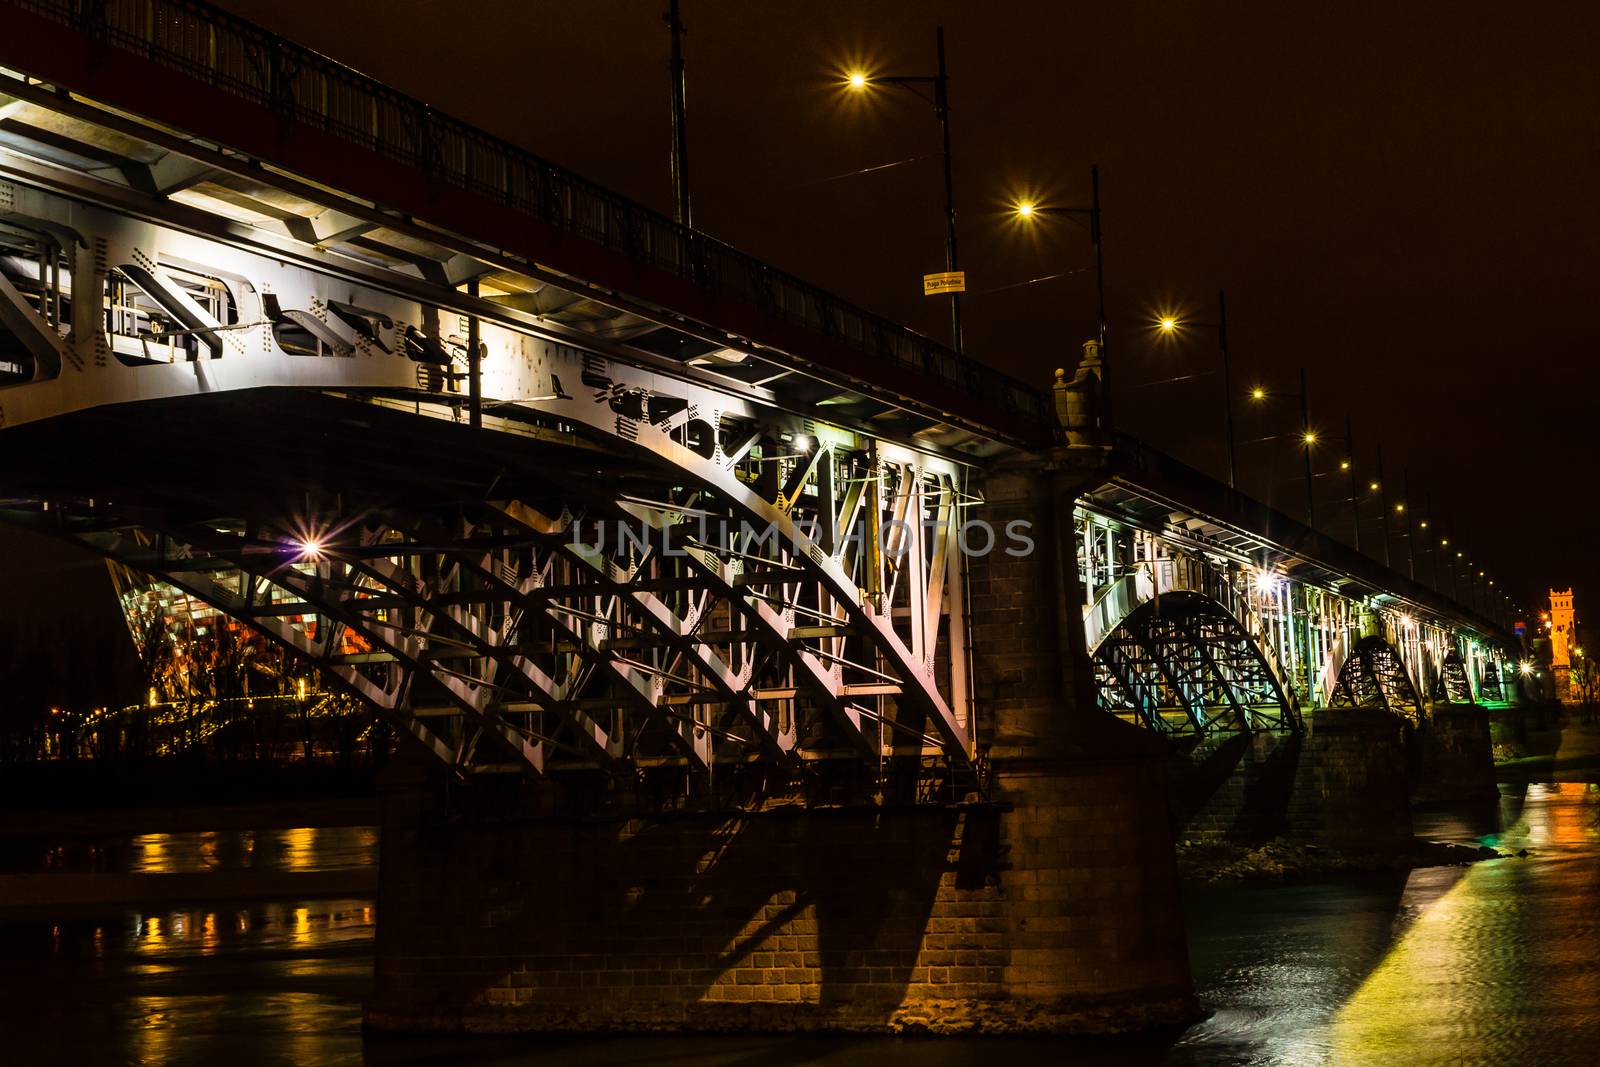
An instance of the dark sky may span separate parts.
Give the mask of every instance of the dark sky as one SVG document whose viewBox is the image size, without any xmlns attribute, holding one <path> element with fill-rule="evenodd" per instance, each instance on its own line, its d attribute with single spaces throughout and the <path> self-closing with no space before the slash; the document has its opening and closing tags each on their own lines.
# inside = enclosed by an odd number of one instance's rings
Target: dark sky
<svg viewBox="0 0 1600 1067">
<path fill-rule="evenodd" d="M 1381 441 L 1392 502 L 1407 468 L 1417 509 L 1430 497 L 1440 526 L 1527 605 L 1548 585 L 1577 584 L 1580 607 L 1600 592 L 1600 571 L 1583 530 L 1594 524 L 1595 268 L 1600 241 L 1599 7 L 1579 4 L 1264 3 L 845 2 L 685 0 L 695 224 L 722 239 L 942 339 L 946 308 L 921 296 L 919 275 L 943 263 L 938 129 L 931 106 L 902 91 L 881 90 L 865 101 L 841 93 L 837 71 L 854 62 L 886 74 L 930 74 L 936 24 L 946 26 L 962 257 L 973 293 L 966 302 L 968 352 L 1043 387 L 1093 331 L 1092 253 L 1085 232 L 1060 219 L 1030 236 L 1008 220 L 1004 204 L 1019 189 L 1068 207 L 1087 203 L 1089 164 L 1102 167 L 1109 294 L 1120 425 L 1220 475 L 1223 396 L 1213 334 L 1195 330 L 1182 344 L 1155 344 L 1146 323 L 1157 309 L 1181 309 L 1211 321 L 1218 287 L 1228 290 L 1240 442 L 1295 430 L 1297 399 L 1252 406 L 1242 398 L 1251 384 L 1292 394 L 1301 365 L 1309 372 L 1313 425 L 1335 437 L 1351 415 L 1364 476 Z M 233 0 L 223 5 L 646 203 L 668 210 L 665 1 Z M 1241 487 L 1298 514 L 1303 504 L 1299 453 L 1281 440 L 1240 445 Z M 1317 479 L 1324 528 L 1349 536 L 1343 484 Z M 910 158 L 915 162 L 838 181 L 833 175 Z M 1079 272 L 1038 284 L 988 291 L 1062 270 Z M 1343 443 L 1329 441 L 1318 462 L 1334 467 Z M 1368 501 L 1367 544 L 1377 539 L 1376 504 Z"/>
<path fill-rule="evenodd" d="M 1184 344 L 1155 345 L 1145 323 L 1156 308 L 1185 308 L 1210 321 L 1217 289 L 1227 289 L 1237 395 L 1256 382 L 1292 394 L 1299 366 L 1308 368 L 1314 425 L 1333 436 L 1353 417 L 1359 465 L 1369 468 L 1380 441 L 1393 497 L 1407 468 L 1417 508 L 1431 495 L 1436 521 L 1526 603 L 1550 583 L 1600 595 L 1600 572 L 1582 530 L 1594 522 L 1595 268 L 1600 245 L 1600 64 L 1594 63 L 1600 9 L 1584 4 L 1382 3 L 1303 4 L 967 2 L 836 3 L 686 0 L 692 188 L 701 229 L 941 338 L 945 308 L 920 295 L 919 275 L 942 264 L 938 130 L 931 106 L 892 88 L 864 102 L 841 93 L 835 72 L 853 62 L 890 74 L 931 73 L 935 25 L 946 26 L 962 256 L 974 294 L 966 301 L 968 351 L 1042 386 L 1093 331 L 1092 251 L 1083 231 L 1060 219 L 1032 238 L 1009 221 L 1003 206 L 1019 188 L 1067 206 L 1087 203 L 1089 164 L 1102 166 L 1110 311 L 1122 426 L 1220 474 L 1222 390 L 1213 335 L 1196 330 Z M 644 202 L 668 209 L 665 0 L 569 0 L 537 3 L 398 0 L 386 4 L 234 0 L 229 7 Z M 1285 440 L 1240 445 L 1241 485 L 1289 510 L 1302 507 L 1299 458 Z M 1297 401 L 1286 395 L 1264 409 L 1240 401 L 1240 441 L 1294 429 Z M 1319 478 L 1320 514 L 1349 526 L 1341 485 Z M 907 165 L 831 182 L 832 175 L 918 156 Z M 1043 274 L 1077 270 L 1058 280 L 984 293 Z M 1186 374 L 1189 382 L 1133 387 Z"/>
</svg>

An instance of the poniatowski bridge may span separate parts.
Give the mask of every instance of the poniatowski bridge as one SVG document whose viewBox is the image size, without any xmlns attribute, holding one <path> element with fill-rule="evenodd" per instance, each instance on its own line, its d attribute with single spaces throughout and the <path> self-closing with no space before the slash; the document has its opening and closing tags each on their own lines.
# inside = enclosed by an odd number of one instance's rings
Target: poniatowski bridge
<svg viewBox="0 0 1600 1067">
<path fill-rule="evenodd" d="M 0 0 L 0 492 L 5 520 L 85 545 L 119 566 L 129 607 L 240 626 L 305 658 L 329 684 L 405 732 L 415 780 L 395 782 L 383 840 L 377 978 L 367 1022 L 378 1029 L 838 1028 L 1019 1031 L 1124 1028 L 1194 1015 L 1173 860 L 1173 827 L 1255 827 L 1331 840 L 1357 831 L 1409 841 L 1403 737 L 1431 736 L 1446 778 L 1488 733 L 1483 704 L 1507 698 L 1501 626 L 1100 425 L 1098 351 L 1046 392 L 1015 381 L 220 10 L 185 0 Z"/>
</svg>

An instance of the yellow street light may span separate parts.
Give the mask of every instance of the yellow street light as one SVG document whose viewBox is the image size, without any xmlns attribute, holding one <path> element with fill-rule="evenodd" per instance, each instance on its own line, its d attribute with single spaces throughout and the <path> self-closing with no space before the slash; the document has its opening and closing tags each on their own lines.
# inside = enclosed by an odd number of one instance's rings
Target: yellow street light
<svg viewBox="0 0 1600 1067">
<path fill-rule="evenodd" d="M 869 83 L 869 78 L 864 72 L 858 71 L 852 71 L 847 75 L 846 84 L 853 90 L 863 90 Z"/>
<path fill-rule="evenodd" d="M 1340 464 L 1340 470 L 1349 470 L 1351 465 L 1349 460 L 1342 460 Z"/>
<path fill-rule="evenodd" d="M 1374 481 L 1369 483 L 1369 490 L 1374 492 L 1379 490 L 1380 486 L 1378 482 Z"/>
<path fill-rule="evenodd" d="M 1304 433 L 1302 439 L 1305 444 L 1310 445 L 1315 444 L 1317 439 L 1316 433 L 1307 431 L 1309 432 Z"/>
<path fill-rule="evenodd" d="M 1265 399 L 1266 393 L 1264 389 L 1260 387 L 1255 387 L 1251 392 L 1252 399 L 1259 400 Z"/>
<path fill-rule="evenodd" d="M 1419 526 L 1420 529 L 1426 529 L 1428 525 L 1428 521 L 1422 521 Z"/>
<path fill-rule="evenodd" d="M 1173 333 L 1178 327 L 1179 323 L 1174 317 L 1163 317 L 1158 320 L 1157 327 L 1164 333 Z"/>
<path fill-rule="evenodd" d="M 1014 213 L 1020 218 L 1026 220 L 1034 217 L 1036 205 L 1031 200 L 1020 200 L 1014 206 Z"/>
<path fill-rule="evenodd" d="M 1406 511 L 1404 502 L 1395 504 L 1395 511 L 1398 513 Z"/>
</svg>

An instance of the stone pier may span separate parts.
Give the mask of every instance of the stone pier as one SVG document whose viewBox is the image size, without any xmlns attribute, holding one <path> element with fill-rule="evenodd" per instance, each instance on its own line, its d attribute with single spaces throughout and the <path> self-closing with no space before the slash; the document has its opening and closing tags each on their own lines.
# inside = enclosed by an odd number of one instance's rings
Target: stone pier
<svg viewBox="0 0 1600 1067">
<path fill-rule="evenodd" d="M 1070 540 L 1056 538 L 1057 515 L 1070 516 L 1073 455 L 1066 454 L 1055 472 L 1039 462 L 990 476 L 985 519 L 1031 521 L 1038 550 L 1024 558 L 997 553 L 973 562 L 970 589 L 979 739 L 987 746 L 989 778 L 963 802 L 934 804 L 848 785 L 851 771 L 811 768 L 837 788 L 805 792 L 758 769 L 745 769 L 742 784 L 706 798 L 649 803 L 614 788 L 530 782 L 500 790 L 459 786 L 396 792 L 383 834 L 375 988 L 365 1019 L 372 1030 L 522 1032 L 801 1030 L 961 1033 L 1120 1031 L 1196 1018 L 1177 890 L 1162 744 L 1094 710 L 1089 685 Z"/>
<path fill-rule="evenodd" d="M 1488 799 L 1497 796 L 1491 738 L 1491 720 L 1487 710 L 1471 704 L 1461 705 L 1439 703 L 1433 706 L 1411 734 L 1412 801 L 1419 804 Z"/>
<path fill-rule="evenodd" d="M 1408 793 L 1406 724 L 1399 716 L 1376 708 L 1318 708 L 1310 714 L 1288 812 L 1289 835 L 1324 846 L 1349 851 L 1407 853 L 1413 849 L 1413 833 Z"/>
</svg>

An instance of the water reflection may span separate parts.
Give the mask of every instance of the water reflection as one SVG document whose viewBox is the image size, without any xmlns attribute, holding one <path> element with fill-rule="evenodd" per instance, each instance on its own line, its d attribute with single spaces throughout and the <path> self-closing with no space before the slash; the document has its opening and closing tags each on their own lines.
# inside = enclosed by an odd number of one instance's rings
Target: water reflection
<svg viewBox="0 0 1600 1067">
<path fill-rule="evenodd" d="M 6 1063 L 169 1063 L 360 1062 L 359 1003 L 370 983 L 374 906 L 369 899 L 273 901 L 125 912 L 113 917 L 52 922 L 0 923 L 0 1032 L 4 1032 Z"/>
<path fill-rule="evenodd" d="M 1499 803 L 1418 815 L 1419 830 L 1431 837 L 1529 850 L 1530 856 L 1389 877 L 1201 891 L 1187 898 L 1192 961 L 1209 1018 L 1182 1033 L 1128 1039 L 910 1042 L 885 1039 L 724 1038 L 506 1041 L 360 1041 L 359 1009 L 370 983 L 374 908 L 372 900 L 262 901 L 131 910 L 90 918 L 0 923 L 0 1024 L 7 1062 L 283 1063 L 524 1064 L 877 1064 L 904 1057 L 940 1064 L 1044 1063 L 1173 1064 L 1562 1063 L 1592 1063 L 1600 1029 L 1600 785 L 1559 781 L 1506 788 Z M 327 870 L 371 860 L 376 832 L 348 827 L 338 831 L 147 835 L 118 845 L 122 870 Z"/>
<path fill-rule="evenodd" d="M 231 870 L 316 871 L 362 868 L 376 864 L 378 829 L 370 826 L 177 832 L 78 838 L 64 842 L 25 838 L 0 840 L 0 872 L 182 873 Z"/>
</svg>

